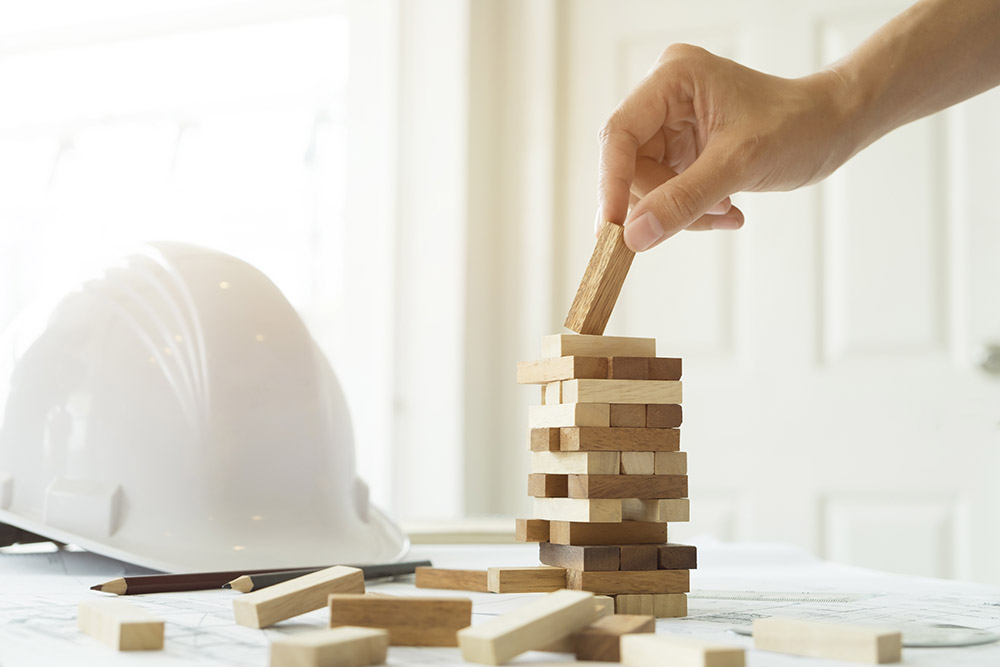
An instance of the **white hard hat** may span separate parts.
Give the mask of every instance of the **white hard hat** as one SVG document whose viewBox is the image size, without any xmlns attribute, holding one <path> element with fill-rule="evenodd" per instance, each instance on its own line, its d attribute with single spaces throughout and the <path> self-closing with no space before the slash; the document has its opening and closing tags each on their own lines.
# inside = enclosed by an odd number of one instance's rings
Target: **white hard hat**
<svg viewBox="0 0 1000 667">
<path fill-rule="evenodd" d="M 25 311 L 0 338 L 0 478 L 0 522 L 113 557 L 164 571 L 240 570 L 391 561 L 403 556 L 409 544 L 400 529 L 368 502 L 367 486 L 356 476 L 352 430 L 345 400 L 329 364 L 296 312 L 273 283 L 246 262 L 218 252 L 181 244 L 151 244 L 51 304 Z"/>
</svg>

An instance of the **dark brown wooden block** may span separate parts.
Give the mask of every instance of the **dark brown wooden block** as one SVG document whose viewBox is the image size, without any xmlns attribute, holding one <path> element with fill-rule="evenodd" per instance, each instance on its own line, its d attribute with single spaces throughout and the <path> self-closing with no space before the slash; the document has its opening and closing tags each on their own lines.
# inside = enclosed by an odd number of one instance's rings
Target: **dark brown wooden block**
<svg viewBox="0 0 1000 667">
<path fill-rule="evenodd" d="M 642 404 L 610 404 L 610 427 L 633 427 L 644 428 L 646 425 L 646 406 Z"/>
<path fill-rule="evenodd" d="M 623 451 L 633 452 L 678 451 L 680 447 L 680 433 L 679 429 L 654 428 L 601 427 L 568 427 L 560 429 L 559 446 L 562 451 Z"/>
<path fill-rule="evenodd" d="M 640 571 L 583 571 L 569 568 L 566 572 L 566 588 L 577 590 L 584 590 L 603 595 L 656 593 L 684 593 L 690 590 L 689 570 L 667 570 L 663 569 Z"/>
<path fill-rule="evenodd" d="M 549 537 L 549 521 L 540 519 L 523 519 L 517 518 L 515 528 L 515 536 L 517 541 L 526 542 L 541 542 L 548 541 Z M 664 537 L 663 543 L 666 541 L 666 537 Z"/>
<path fill-rule="evenodd" d="M 646 407 L 646 428 L 677 428 L 681 426 L 682 420 L 682 407 L 679 405 L 649 404 Z"/>
<path fill-rule="evenodd" d="M 620 662 L 620 640 L 623 635 L 643 633 L 655 633 L 655 620 L 654 616 L 620 614 L 602 618 L 573 635 L 576 660 L 616 662 Z"/>
<path fill-rule="evenodd" d="M 697 550 L 694 545 L 668 544 L 658 546 L 658 567 L 665 570 L 684 569 L 688 570 L 697 568 Z"/>
<path fill-rule="evenodd" d="M 580 356 L 561 356 L 533 361 L 519 362 L 517 368 L 517 383 L 522 384 L 547 384 L 551 382 L 573 379 L 608 379 L 608 357 Z"/>
<path fill-rule="evenodd" d="M 531 451 L 559 451 L 560 445 L 560 428 L 533 428 L 530 432 L 530 447 Z"/>
<path fill-rule="evenodd" d="M 619 569 L 619 548 L 615 546 L 586 546 L 564 545 L 542 542 L 539 546 L 539 560 L 544 564 L 559 567 L 589 571 L 615 571 Z M 654 563 L 655 561 L 655 546 L 654 551 Z"/>
<path fill-rule="evenodd" d="M 656 545 L 622 545 L 620 548 L 620 570 L 633 571 L 658 569 L 658 551 L 659 547 Z M 680 568 L 670 568 L 673 569 L 682 569 Z"/>
<path fill-rule="evenodd" d="M 608 360 L 608 379 L 649 380 L 649 358 L 645 357 L 610 357 Z"/>
<path fill-rule="evenodd" d="M 648 358 L 648 380 L 680 380 L 682 373 L 682 363 L 680 358 Z"/>
<path fill-rule="evenodd" d="M 603 523 L 599 524 L 580 522 L 554 521 L 547 523 L 547 539 L 541 540 L 561 544 L 588 545 L 653 544 L 661 544 L 667 542 L 667 524 L 658 522 L 644 521 L 623 521 L 619 523 Z"/>
<path fill-rule="evenodd" d="M 686 498 L 688 492 L 687 475 L 647 475 L 643 474 L 625 475 L 583 475 L 576 474 L 568 476 L 568 498 L 635 498 L 648 499 L 671 498 Z"/>
<path fill-rule="evenodd" d="M 528 495 L 534 497 L 562 498 L 567 497 L 568 483 L 568 476 L 559 474 L 535 473 L 531 473 L 528 477 Z"/>
</svg>

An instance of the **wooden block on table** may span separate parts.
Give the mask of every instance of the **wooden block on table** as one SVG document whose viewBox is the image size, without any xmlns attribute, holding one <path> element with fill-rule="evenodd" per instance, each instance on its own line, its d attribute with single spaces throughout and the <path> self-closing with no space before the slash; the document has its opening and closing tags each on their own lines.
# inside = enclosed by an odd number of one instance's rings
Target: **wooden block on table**
<svg viewBox="0 0 1000 667">
<path fill-rule="evenodd" d="M 683 410 L 681 405 L 649 404 L 646 407 L 646 428 L 677 428 L 681 426 L 683 419 Z"/>
<path fill-rule="evenodd" d="M 850 625 L 777 617 L 753 620 L 753 631 L 754 647 L 761 650 L 786 653 L 803 656 L 873 664 L 901 662 L 902 636 L 898 630 L 884 627 Z"/>
<path fill-rule="evenodd" d="M 619 546 L 595 545 L 582 546 L 574 545 L 563 545 L 544 542 L 539 545 L 539 559 L 543 564 L 570 569 L 574 569 L 590 571 L 616 571 L 620 569 Z M 655 546 L 649 545 L 653 550 L 655 563 Z"/>
<path fill-rule="evenodd" d="M 489 592 L 487 584 L 487 570 L 448 569 L 429 567 L 417 567 L 415 573 L 415 587 L 420 588 L 425 588 L 451 590 L 460 590 L 480 592 Z"/>
<path fill-rule="evenodd" d="M 571 356 L 605 357 L 620 356 L 642 356 L 651 357 L 655 356 L 655 339 L 651 338 L 620 337 L 597 335 L 556 334 L 543 337 L 542 344 L 542 357 L 547 358 Z"/>
<path fill-rule="evenodd" d="M 566 587 L 575 590 L 585 590 L 600 594 L 610 595 L 654 593 L 686 593 L 689 589 L 689 570 L 657 570 L 609 572 L 603 571 L 592 572 L 573 570 L 566 570 Z"/>
<path fill-rule="evenodd" d="M 687 475 L 687 452 L 656 452 L 654 455 L 654 474 L 661 475 Z"/>
<path fill-rule="evenodd" d="M 544 385 L 543 392 L 543 405 L 556 405 L 562 403 L 561 382 L 557 381 Z"/>
<path fill-rule="evenodd" d="M 687 595 L 683 593 L 669 593 L 665 594 L 624 594 L 615 596 L 616 613 L 623 614 L 650 614 L 658 618 L 672 618 L 683 617 L 687 615 Z"/>
<path fill-rule="evenodd" d="M 544 542 L 549 540 L 549 521 L 540 519 L 525 519 L 517 518 L 515 524 L 515 537 L 517 541 L 524 542 Z"/>
<path fill-rule="evenodd" d="M 619 473 L 621 456 L 618 452 L 601 451 L 597 452 L 561 452 L 530 452 L 530 471 L 537 473 L 564 474 L 598 474 L 615 475 Z"/>
<path fill-rule="evenodd" d="M 682 402 L 682 383 L 678 381 L 655 381 L 600 379 L 576 379 L 561 382 L 562 402 L 566 404 L 578 403 L 653 404 L 678 404 Z"/>
<path fill-rule="evenodd" d="M 533 428 L 530 430 L 529 443 L 529 447 L 531 451 L 560 451 L 560 428 Z"/>
<path fill-rule="evenodd" d="M 562 451 L 595 451 L 654 452 L 658 451 L 671 452 L 679 450 L 680 444 L 680 431 L 676 429 L 653 429 L 630 427 L 566 427 L 559 429 L 558 445 Z"/>
<path fill-rule="evenodd" d="M 671 636 L 662 634 L 635 634 L 621 637 L 621 663 L 627 667 L 650 667 L 668 664 L 672 667 L 745 667 L 745 651 L 742 647 L 706 642 L 686 637 Z"/>
<path fill-rule="evenodd" d="M 659 522 L 625 521 L 614 523 L 594 525 L 594 524 L 557 520 L 549 523 L 547 533 L 547 541 L 560 544 L 589 545 L 652 544 L 667 543 L 667 525 Z"/>
<path fill-rule="evenodd" d="M 658 565 L 659 569 L 697 569 L 697 548 L 693 545 L 671 544 L 670 543 L 657 546 L 658 556 Z"/>
<path fill-rule="evenodd" d="M 620 570 L 627 571 L 652 570 L 658 569 L 658 545 L 622 545 L 619 549 Z"/>
<path fill-rule="evenodd" d="M 399 597 L 344 594 L 332 594 L 328 598 L 329 622 L 331 627 L 346 626 L 381 628 L 388 631 L 390 645 L 401 646 L 457 646 L 457 631 L 471 625 L 472 600 L 468 598 L 450 597 Z"/>
<path fill-rule="evenodd" d="M 646 428 L 646 405 L 636 404 L 610 404 L 610 410 L 609 419 L 611 427 L 621 427 Z"/>
<path fill-rule="evenodd" d="M 549 652 L 575 653 L 576 648 L 575 633 L 574 633 L 534 650 Z M 593 596 L 596 613 L 595 621 L 599 619 L 614 614 L 614 598 L 609 596 L 598 596 Z"/>
<path fill-rule="evenodd" d="M 113 598 L 97 598 L 79 601 L 77 612 L 77 626 L 80 631 L 91 636 L 117 651 L 145 650 L 159 650 L 163 648 L 164 640 L 164 621 L 157 619 L 139 607 L 124 600 Z"/>
<path fill-rule="evenodd" d="M 528 495 L 534 497 L 554 497 L 563 498 L 567 497 L 568 483 L 568 476 L 562 474 L 530 473 L 528 476 Z"/>
<path fill-rule="evenodd" d="M 538 567 L 492 567 L 488 569 L 488 578 L 487 585 L 490 592 L 497 593 L 520 593 L 551 592 L 566 588 L 566 569 L 559 567 L 542 566 Z"/>
<path fill-rule="evenodd" d="M 690 520 L 689 499 L 683 498 L 681 499 L 622 499 L 622 520 L 666 522 L 685 522 Z"/>
<path fill-rule="evenodd" d="M 638 380 L 649 380 L 649 357 L 632 357 L 616 356 L 608 358 L 608 370 L 607 379 Z"/>
<path fill-rule="evenodd" d="M 389 640 L 387 630 L 365 627 L 340 627 L 332 629 L 327 629 L 280 636 L 272 641 L 270 647 L 270 667 L 363 667 L 386 663 Z"/>
<path fill-rule="evenodd" d="M 519 362 L 517 368 L 517 384 L 545 384 L 562 380 L 586 378 L 591 379 L 606 379 L 608 375 L 608 358 L 600 356 L 563 356 L 533 361 Z"/>
<path fill-rule="evenodd" d="M 627 475 L 653 475 L 655 468 L 654 452 L 637 452 L 627 451 L 621 453 L 620 462 L 620 474 Z"/>
<path fill-rule="evenodd" d="M 634 257 L 634 252 L 625 245 L 623 226 L 605 222 L 600 231 L 595 247 L 564 324 L 567 328 L 582 334 L 603 334 Z"/>
<path fill-rule="evenodd" d="M 688 493 L 687 475 L 583 475 L 573 474 L 566 476 L 567 482 L 566 489 L 570 498 L 637 498 L 654 499 L 687 497 Z"/>
<path fill-rule="evenodd" d="M 257 628 L 264 628 L 286 619 L 324 607 L 330 594 L 343 593 L 365 593 L 363 570 L 344 566 L 334 566 L 249 593 L 233 599 L 236 624 Z"/>
<path fill-rule="evenodd" d="M 587 426 L 606 427 L 610 425 L 610 410 L 608 404 L 592 403 L 585 404 L 578 403 L 566 404 L 529 406 L 529 428 Z"/>
<path fill-rule="evenodd" d="M 576 660 L 595 661 L 620 662 L 620 640 L 623 635 L 642 633 L 655 633 L 655 618 L 651 615 L 615 615 L 600 619 L 574 634 Z"/>
<path fill-rule="evenodd" d="M 623 501 L 619 499 L 581 499 L 559 498 L 534 498 L 534 513 L 537 517 L 551 521 L 587 522 L 606 524 L 614 524 L 622 521 L 622 513 Z"/>
</svg>

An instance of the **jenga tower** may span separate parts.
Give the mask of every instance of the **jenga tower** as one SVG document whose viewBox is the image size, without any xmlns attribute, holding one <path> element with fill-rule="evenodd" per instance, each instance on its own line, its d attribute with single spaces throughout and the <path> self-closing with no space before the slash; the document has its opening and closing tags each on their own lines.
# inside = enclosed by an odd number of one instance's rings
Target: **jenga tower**
<svg viewBox="0 0 1000 667">
<path fill-rule="evenodd" d="M 534 497 L 534 519 L 518 519 L 518 539 L 540 543 L 540 562 L 566 569 L 566 587 L 615 597 L 615 612 L 670 617 L 686 615 L 690 569 L 696 567 L 696 547 L 668 543 L 668 523 L 689 520 L 686 454 L 680 450 L 681 400 L 681 359 L 656 357 L 655 339 L 563 334 L 544 337 L 541 360 L 519 363 L 517 377 L 519 384 L 541 384 L 541 405 L 529 408 L 531 464 L 527 492 Z"/>
</svg>

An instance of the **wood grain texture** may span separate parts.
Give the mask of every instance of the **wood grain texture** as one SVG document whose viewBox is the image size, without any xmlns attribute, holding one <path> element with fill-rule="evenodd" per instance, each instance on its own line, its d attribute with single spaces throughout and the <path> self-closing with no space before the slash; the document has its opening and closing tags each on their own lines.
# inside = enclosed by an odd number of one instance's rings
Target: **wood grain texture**
<svg viewBox="0 0 1000 667">
<path fill-rule="evenodd" d="M 679 358 L 667 358 L 655 357 L 648 360 L 648 380 L 680 380 L 682 376 L 682 360 Z"/>
<path fill-rule="evenodd" d="M 270 667 L 363 667 L 382 664 L 386 662 L 389 640 L 387 631 L 382 629 L 354 627 L 340 627 L 273 637 L 270 644 Z"/>
<path fill-rule="evenodd" d="M 579 591 L 561 590 L 528 603 L 514 611 L 459 631 L 458 638 L 462 657 L 465 661 L 494 665 L 501 664 L 527 651 L 540 648 L 559 640 L 595 621 L 596 611 L 591 594 Z"/>
<path fill-rule="evenodd" d="M 610 404 L 610 411 L 609 418 L 611 427 L 621 427 L 646 428 L 646 416 L 647 406 L 638 404 Z"/>
<path fill-rule="evenodd" d="M 540 519 L 526 519 L 518 518 L 515 522 L 515 537 L 517 541 L 524 542 L 541 542 L 548 541 L 549 537 L 549 521 Z"/>
<path fill-rule="evenodd" d="M 452 597 L 403 597 L 345 594 L 332 594 L 328 599 L 329 623 L 331 627 L 346 626 L 381 628 L 388 631 L 390 646 L 457 646 L 457 631 L 471 625 L 472 600 L 468 598 Z"/>
<path fill-rule="evenodd" d="M 537 473 L 566 474 L 618 474 L 620 467 L 621 454 L 617 452 L 530 452 L 530 471 Z"/>
<path fill-rule="evenodd" d="M 539 559 L 543 564 L 565 568 L 592 571 L 616 571 L 620 569 L 619 547 L 615 546 L 593 545 L 587 546 L 563 545 L 544 542 L 539 544 Z M 655 547 L 650 546 L 654 551 L 655 557 Z"/>
<path fill-rule="evenodd" d="M 688 489 L 687 476 L 679 475 L 574 475 L 566 476 L 566 489 L 570 498 L 637 498 L 654 499 L 687 497 Z"/>
<path fill-rule="evenodd" d="M 489 592 L 487 584 L 487 570 L 449 569 L 426 567 L 417 567 L 415 573 L 415 587 L 422 588 L 453 590 L 460 590 L 480 592 Z"/>
<path fill-rule="evenodd" d="M 537 649 L 538 651 L 565 653 L 575 653 L 576 647 L 575 634 L 571 634 Z M 595 596 L 593 597 L 596 614 L 595 620 L 614 614 L 614 598 L 609 596 Z"/>
<path fill-rule="evenodd" d="M 623 475 L 654 475 L 654 452 L 644 452 L 622 451 L 620 457 L 620 468 L 619 473 Z"/>
<path fill-rule="evenodd" d="M 657 546 L 658 554 L 658 568 L 663 569 L 697 569 L 697 548 L 693 545 L 673 544 L 670 543 Z"/>
<path fill-rule="evenodd" d="M 488 569 L 488 587 L 490 592 L 497 593 L 514 593 L 551 592 L 566 588 L 566 570 L 560 567 L 542 566 L 534 567 L 492 567 Z"/>
<path fill-rule="evenodd" d="M 626 357 L 618 356 L 608 358 L 608 379 L 639 380 L 649 380 L 649 357 Z"/>
<path fill-rule="evenodd" d="M 574 634 L 575 644 L 575 655 L 577 660 L 594 661 L 620 662 L 620 640 L 623 635 L 655 632 L 655 618 L 651 615 L 613 615 L 598 620 Z"/>
<path fill-rule="evenodd" d="M 590 379 L 606 379 L 608 375 L 608 358 L 599 356 L 564 356 L 530 361 L 519 362 L 517 366 L 517 383 L 522 384 L 547 384 L 554 381 L 585 378 Z"/>
<path fill-rule="evenodd" d="M 563 498 L 567 497 L 568 483 L 568 476 L 562 474 L 530 473 L 528 476 L 528 496 L 535 497 Z"/>
<path fill-rule="evenodd" d="M 605 222 L 601 229 L 593 252 L 564 324 L 568 329 L 583 334 L 603 334 L 634 257 L 634 253 L 625 244 L 623 226 Z"/>
<path fill-rule="evenodd" d="M 653 570 L 658 569 L 658 547 L 655 545 L 622 545 L 619 549 L 620 570 L 627 571 Z"/>
<path fill-rule="evenodd" d="M 745 667 L 745 650 L 739 646 L 711 643 L 690 638 L 661 634 L 656 635 L 635 634 L 621 637 L 621 663 L 627 667 L 650 667 L 664 665 L 672 667 Z"/>
<path fill-rule="evenodd" d="M 654 474 L 663 475 L 687 475 L 687 452 L 656 452 L 654 455 Z"/>
<path fill-rule="evenodd" d="M 788 653 L 794 655 L 873 664 L 901 662 L 902 634 L 894 628 L 850 625 L 777 617 L 753 620 L 753 631 L 754 647 L 761 650 Z"/>
<path fill-rule="evenodd" d="M 248 627 L 263 628 L 286 619 L 324 607 L 330 594 L 343 593 L 361 593 L 365 591 L 363 573 L 360 569 L 343 566 L 334 566 L 243 595 L 233 601 L 235 622 Z"/>
<path fill-rule="evenodd" d="M 159 650 L 163 648 L 164 640 L 164 621 L 154 617 L 141 608 L 127 601 L 120 599 L 102 597 L 80 601 L 77 610 L 77 626 L 80 631 L 91 636 L 117 651 L 150 650 Z"/>
<path fill-rule="evenodd" d="M 619 451 L 624 452 L 633 451 L 637 452 L 678 451 L 680 447 L 680 430 L 660 428 L 654 429 L 627 427 L 567 427 L 559 429 L 558 446 L 562 451 Z"/>
<path fill-rule="evenodd" d="M 683 617 L 687 615 L 687 595 L 683 593 L 671 593 L 667 594 L 624 594 L 615 596 L 616 614 L 651 614 L 657 618 L 672 618 Z"/>
<path fill-rule="evenodd" d="M 560 451 L 560 429 L 556 428 L 531 428 L 529 438 L 529 447 L 531 451 Z"/>
<path fill-rule="evenodd" d="M 539 518 L 555 521 L 605 523 L 617 523 L 622 521 L 622 513 L 623 501 L 619 499 L 581 499 L 559 498 L 534 498 L 534 514 Z"/>
<path fill-rule="evenodd" d="M 685 522 L 690 520 L 690 512 L 689 501 L 686 497 L 679 499 L 622 499 L 622 520 L 666 522 Z"/>
<path fill-rule="evenodd" d="M 678 404 L 682 402 L 682 383 L 678 381 L 660 381 L 580 379 L 562 381 L 562 394 L 561 401 L 566 404 L 579 403 L 653 404 Z"/>
<path fill-rule="evenodd" d="M 683 593 L 689 591 L 689 570 L 648 570 L 644 571 L 590 572 L 575 570 L 566 570 L 566 588 L 577 590 L 586 590 L 598 594 L 614 595 L 636 593 Z"/>
<path fill-rule="evenodd" d="M 683 417 L 683 410 L 681 405 L 648 404 L 646 407 L 646 428 L 677 428 L 682 425 Z"/>
<path fill-rule="evenodd" d="M 625 521 L 619 523 L 594 525 L 594 524 L 556 520 L 549 523 L 546 541 L 561 544 L 588 545 L 658 544 L 667 542 L 667 525 L 659 522 Z"/>
<path fill-rule="evenodd" d="M 570 356 L 608 357 L 615 356 L 642 356 L 651 357 L 655 356 L 655 338 L 645 338 L 620 337 L 597 335 L 556 334 L 543 337 L 542 342 L 542 358 L 548 358 Z"/>
<path fill-rule="evenodd" d="M 610 425 L 610 412 L 608 404 L 576 404 L 543 405 L 529 406 L 529 428 L 585 426 L 606 427 Z"/>
</svg>

